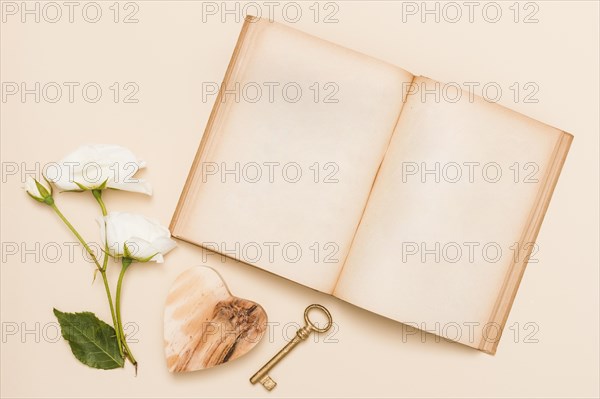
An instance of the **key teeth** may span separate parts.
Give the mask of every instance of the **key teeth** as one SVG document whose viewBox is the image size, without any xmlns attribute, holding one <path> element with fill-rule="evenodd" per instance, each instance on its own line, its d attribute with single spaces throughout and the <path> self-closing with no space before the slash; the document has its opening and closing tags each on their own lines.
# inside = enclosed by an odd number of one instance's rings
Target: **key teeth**
<svg viewBox="0 0 600 399">
<path fill-rule="evenodd" d="M 268 391 L 270 391 L 276 387 L 277 383 L 271 378 L 269 376 L 265 376 L 260 382 Z"/>
</svg>

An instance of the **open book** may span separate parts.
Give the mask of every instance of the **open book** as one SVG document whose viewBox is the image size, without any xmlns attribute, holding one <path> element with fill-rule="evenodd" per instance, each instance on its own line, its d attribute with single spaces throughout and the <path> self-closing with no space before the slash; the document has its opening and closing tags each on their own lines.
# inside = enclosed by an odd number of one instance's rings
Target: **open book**
<svg viewBox="0 0 600 399">
<path fill-rule="evenodd" d="M 260 268 L 384 316 L 490 353 L 494 354 L 528 259 L 537 250 L 534 243 L 573 136 L 452 86 L 414 75 L 400 68 L 274 22 L 248 16 L 242 30 L 171 224 L 172 236 Z"/>
</svg>

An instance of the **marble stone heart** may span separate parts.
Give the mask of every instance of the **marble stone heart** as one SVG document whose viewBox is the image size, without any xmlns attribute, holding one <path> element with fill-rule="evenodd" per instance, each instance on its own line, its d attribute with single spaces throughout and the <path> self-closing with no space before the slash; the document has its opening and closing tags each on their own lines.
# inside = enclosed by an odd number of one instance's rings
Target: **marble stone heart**
<svg viewBox="0 0 600 399">
<path fill-rule="evenodd" d="M 261 339 L 266 329 L 267 315 L 263 308 L 257 303 L 233 296 L 220 276 L 214 269 L 202 265 L 190 269 L 179 275 L 171 287 L 166 302 L 164 317 L 164 331 L 165 353 L 169 372 L 184 372 L 205 369 L 239 358 L 251 350 Z"/>
</svg>

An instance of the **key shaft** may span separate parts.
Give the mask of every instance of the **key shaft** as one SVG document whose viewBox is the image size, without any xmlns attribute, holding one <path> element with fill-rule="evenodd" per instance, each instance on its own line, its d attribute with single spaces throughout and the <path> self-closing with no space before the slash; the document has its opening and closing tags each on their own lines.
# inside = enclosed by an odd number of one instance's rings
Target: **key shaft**
<svg viewBox="0 0 600 399">
<path fill-rule="evenodd" d="M 312 331 L 312 329 L 308 324 L 298 330 L 293 339 L 287 344 L 256 373 L 251 377 L 250 382 L 253 384 L 260 382 L 264 384 L 267 389 L 271 390 L 276 384 L 268 375 L 269 371 L 301 342 L 305 340 L 309 336 Z M 273 386 L 269 389 L 263 380 L 269 381 Z"/>
</svg>

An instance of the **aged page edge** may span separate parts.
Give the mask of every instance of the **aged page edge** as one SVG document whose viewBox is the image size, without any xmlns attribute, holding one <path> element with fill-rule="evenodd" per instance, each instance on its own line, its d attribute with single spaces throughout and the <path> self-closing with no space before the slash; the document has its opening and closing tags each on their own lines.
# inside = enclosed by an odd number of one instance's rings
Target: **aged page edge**
<svg viewBox="0 0 600 399">
<path fill-rule="evenodd" d="M 534 246 L 525 244 L 533 244 L 536 240 L 563 166 L 574 136 L 566 132 L 562 132 L 551 158 L 551 164 L 546 175 L 525 231 L 520 242 L 521 248 L 519 252 L 519 262 L 513 262 L 508 270 L 503 284 L 487 325 L 499 326 L 499 335 L 493 340 L 489 340 L 483 335 L 477 349 L 494 356 L 496 351 L 526 267 Z"/>
<path fill-rule="evenodd" d="M 393 138 L 396 133 L 396 129 L 401 117 L 403 110 L 404 110 L 410 89 L 418 76 L 413 74 L 411 82 L 403 96 L 402 105 L 395 122 L 386 147 L 386 150 L 379 164 L 362 211 L 360 219 L 356 226 L 346 257 L 342 263 L 342 266 L 339 273 L 333 288 L 331 295 L 336 296 L 336 291 L 338 283 L 344 271 L 346 262 L 354 244 L 360 226 L 362 222 L 368 205 L 380 172 L 383 163 L 386 158 L 389 148 Z"/>
<path fill-rule="evenodd" d="M 206 156 L 208 144 L 214 137 L 215 127 L 214 127 L 216 120 L 220 113 L 225 113 L 222 109 L 224 92 L 237 66 L 243 45 L 248 45 L 248 33 L 250 26 L 254 23 L 258 22 L 259 18 L 252 16 L 246 16 L 239 36 L 235 47 L 214 105 L 212 109 L 202 138 L 192 164 L 170 224 L 170 228 L 172 236 L 187 241 L 181 234 L 179 229 L 185 219 L 186 208 L 192 202 L 188 200 L 188 196 L 192 187 L 195 183 L 195 178 L 198 171 L 198 167 L 202 159 Z"/>
</svg>

